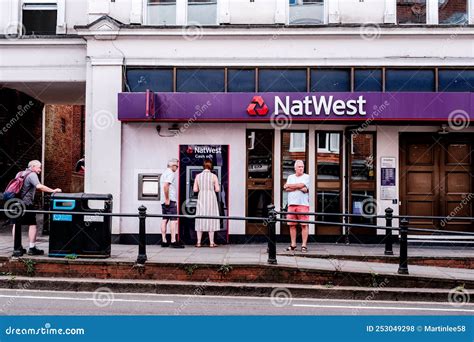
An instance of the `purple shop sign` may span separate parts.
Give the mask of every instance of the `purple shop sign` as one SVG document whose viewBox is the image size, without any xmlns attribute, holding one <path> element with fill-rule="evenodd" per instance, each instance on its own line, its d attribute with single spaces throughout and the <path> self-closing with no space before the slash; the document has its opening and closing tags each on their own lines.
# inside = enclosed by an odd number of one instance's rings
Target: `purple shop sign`
<svg viewBox="0 0 474 342">
<path fill-rule="evenodd" d="M 291 121 L 448 121 L 465 122 L 473 120 L 474 107 L 474 94 L 447 92 L 442 93 L 430 92 L 368 93 L 279 93 L 275 92 L 267 93 L 147 93 L 118 93 L 118 118 L 122 121 L 150 121 L 154 122 L 167 121 L 179 122 L 185 121 L 230 122 L 266 122 L 284 117 L 291 117 Z"/>
</svg>

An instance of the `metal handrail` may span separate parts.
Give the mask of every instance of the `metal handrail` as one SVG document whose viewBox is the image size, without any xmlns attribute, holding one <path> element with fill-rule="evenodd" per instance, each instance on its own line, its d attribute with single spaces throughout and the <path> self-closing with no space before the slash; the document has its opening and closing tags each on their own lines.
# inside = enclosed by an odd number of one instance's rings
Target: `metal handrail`
<svg viewBox="0 0 474 342">
<path fill-rule="evenodd" d="M 474 221 L 474 217 L 461 217 L 455 216 L 457 217 L 445 216 L 426 216 L 406 215 L 408 216 L 402 215 L 394 215 L 391 217 L 398 219 L 402 218 L 413 219 L 432 219 L 447 220 L 452 221 L 450 220 L 469 221 Z M 377 218 L 385 218 L 385 215 L 372 215 L 368 214 L 364 215 L 357 214 L 339 213 L 310 212 L 306 212 L 303 214 L 310 216 L 325 216 L 348 217 L 354 217 Z M 294 214 L 294 212 L 282 211 L 276 211 L 277 214 L 288 215 Z"/>
<path fill-rule="evenodd" d="M 401 229 L 397 227 L 378 226 L 376 225 L 363 224 L 347 223 L 336 222 L 320 221 L 304 220 L 282 219 L 276 219 L 277 222 L 288 222 L 308 224 L 336 225 L 337 226 L 348 226 L 356 228 L 384 229 L 389 229 L 393 231 L 395 230 L 399 231 Z M 417 231 L 430 232 L 444 234 L 442 233 L 453 234 L 457 234 L 470 236 L 474 236 L 474 233 L 470 232 L 458 231 L 436 230 L 432 229 L 417 228 L 412 227 L 414 228 L 407 227 L 408 230 Z"/>
<path fill-rule="evenodd" d="M 30 210 L 26 209 L 20 204 L 17 208 L 0 209 L 0 212 L 7 212 L 14 213 L 14 218 L 18 218 L 22 216 L 26 213 L 45 214 L 52 215 L 57 214 L 87 216 L 120 217 L 133 217 L 139 219 L 139 251 L 137 259 L 137 264 L 143 264 L 147 261 L 146 250 L 146 218 L 176 218 L 199 219 L 218 219 L 242 221 L 260 221 L 268 227 L 268 263 L 273 264 L 277 264 L 276 255 L 276 231 L 275 227 L 277 222 L 288 222 L 304 224 L 325 225 L 348 227 L 348 233 L 353 228 L 385 229 L 386 233 L 385 239 L 385 255 L 393 255 L 392 246 L 392 231 L 398 231 L 400 236 L 400 262 L 398 273 L 403 274 L 408 274 L 408 250 L 407 235 L 409 231 L 442 234 L 450 234 L 468 236 L 474 236 L 474 232 L 440 230 L 410 227 L 408 219 L 431 219 L 444 219 L 449 220 L 454 219 L 465 220 L 474 218 L 445 217 L 429 216 L 425 217 L 421 216 L 394 216 L 392 208 L 387 208 L 384 215 L 364 216 L 356 214 L 316 213 L 303 213 L 314 216 L 319 215 L 338 216 L 343 217 L 386 218 L 386 226 L 345 222 L 334 222 L 314 220 L 296 220 L 277 217 L 277 215 L 295 214 L 291 212 L 275 211 L 273 205 L 268 206 L 268 216 L 264 217 L 231 216 L 227 216 L 168 214 L 147 214 L 147 208 L 141 205 L 137 213 L 108 213 L 101 210 L 84 212 L 57 210 L 59 211 L 45 210 Z M 16 228 L 15 232 L 14 253 L 20 253 L 21 245 L 21 230 Z M 392 227 L 392 219 L 399 218 L 400 227 Z"/>
</svg>

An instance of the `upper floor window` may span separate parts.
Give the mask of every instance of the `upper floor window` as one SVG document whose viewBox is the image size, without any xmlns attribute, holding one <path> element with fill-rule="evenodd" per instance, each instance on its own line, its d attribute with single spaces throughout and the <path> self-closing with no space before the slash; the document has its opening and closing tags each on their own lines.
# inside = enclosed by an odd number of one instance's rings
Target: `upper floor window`
<svg viewBox="0 0 474 342">
<path fill-rule="evenodd" d="M 258 91 L 263 92 L 305 92 L 307 89 L 307 73 L 306 69 L 259 69 Z"/>
<path fill-rule="evenodd" d="M 438 73 L 438 87 L 440 92 L 474 92 L 474 70 L 450 69 L 440 69 Z"/>
<path fill-rule="evenodd" d="M 324 24 L 324 0 L 289 0 L 290 7 L 289 12 L 289 24 L 298 25 Z"/>
<path fill-rule="evenodd" d="M 359 92 L 380 92 L 383 90 L 383 86 L 382 69 L 354 69 L 354 91 Z"/>
<path fill-rule="evenodd" d="M 217 0 L 188 0 L 188 25 L 192 24 L 205 25 L 217 25 Z"/>
<path fill-rule="evenodd" d="M 148 0 L 147 15 L 147 22 L 156 25 L 176 25 L 176 0 Z"/>
<path fill-rule="evenodd" d="M 385 88 L 387 92 L 430 92 L 435 91 L 435 71 L 432 69 L 387 69 L 385 76 Z"/>
<path fill-rule="evenodd" d="M 451 24 L 464 25 L 468 23 L 468 9 L 467 0 L 438 0 L 439 18 L 439 24 Z"/>
<path fill-rule="evenodd" d="M 155 92 L 173 92 L 173 69 L 167 68 L 162 69 L 131 69 L 127 70 L 126 75 L 127 82 L 126 83 L 127 91 L 138 92 L 144 92 L 147 90 L 151 90 Z"/>
<path fill-rule="evenodd" d="M 57 19 L 57 6 L 56 2 L 52 2 L 36 1 L 38 2 L 24 1 L 22 8 L 22 21 L 26 35 L 56 35 Z"/>
<path fill-rule="evenodd" d="M 398 24 L 426 24 L 426 0 L 397 0 L 397 20 Z"/>
<path fill-rule="evenodd" d="M 310 90 L 318 92 L 347 92 L 351 91 L 351 73 L 350 69 L 311 69 L 311 86 Z"/>
<path fill-rule="evenodd" d="M 177 91 L 180 92 L 225 92 L 225 73 L 224 69 L 190 69 L 184 68 L 182 69 L 177 69 L 176 83 Z"/>
</svg>

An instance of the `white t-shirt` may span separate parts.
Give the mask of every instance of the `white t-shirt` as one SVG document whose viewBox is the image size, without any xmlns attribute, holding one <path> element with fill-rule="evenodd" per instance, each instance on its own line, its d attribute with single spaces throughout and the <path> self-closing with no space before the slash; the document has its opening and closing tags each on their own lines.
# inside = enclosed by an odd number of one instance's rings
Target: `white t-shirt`
<svg viewBox="0 0 474 342">
<path fill-rule="evenodd" d="M 165 182 L 170 184 L 169 189 L 169 195 L 170 201 L 172 201 L 176 202 L 177 200 L 177 192 L 176 179 L 175 172 L 174 172 L 169 168 L 167 168 L 160 178 L 160 180 L 161 202 L 164 203 L 165 201 L 164 186 Z"/>
<path fill-rule="evenodd" d="M 309 206 L 309 193 L 305 193 L 300 190 L 296 190 L 294 191 L 288 192 L 288 205 L 298 205 Z M 310 185 L 310 178 L 308 174 L 304 174 L 298 177 L 296 174 L 291 174 L 287 180 L 287 184 L 296 184 L 301 183 L 305 184 L 306 187 L 309 191 Z"/>
</svg>

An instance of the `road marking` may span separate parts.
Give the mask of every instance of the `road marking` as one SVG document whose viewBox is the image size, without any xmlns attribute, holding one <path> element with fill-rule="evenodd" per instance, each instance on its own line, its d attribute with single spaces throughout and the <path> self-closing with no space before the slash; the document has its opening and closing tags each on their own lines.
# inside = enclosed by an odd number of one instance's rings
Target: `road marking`
<svg viewBox="0 0 474 342">
<path fill-rule="evenodd" d="M 365 309 L 372 310 L 376 309 L 397 310 L 402 310 L 425 311 L 437 311 L 460 312 L 465 312 L 474 313 L 474 310 L 470 310 L 441 308 L 428 308 L 422 307 L 418 308 L 412 307 L 396 307 L 384 306 L 386 307 L 380 306 L 381 307 L 373 306 L 372 307 L 366 306 L 360 306 L 326 305 L 302 304 L 292 304 L 292 306 L 297 307 L 325 308 L 329 308 L 352 309 Z"/>
<path fill-rule="evenodd" d="M 0 298 L 8 298 L 29 299 L 52 300 L 61 300 L 84 301 L 98 301 L 100 302 L 109 300 L 107 298 L 82 298 L 62 297 L 58 297 L 54 296 L 50 297 L 42 296 L 20 296 L 4 295 L 0 295 Z M 149 303 L 174 303 L 174 301 L 168 300 L 142 300 L 124 299 L 120 299 L 110 298 L 110 302 L 126 302 Z"/>
<path fill-rule="evenodd" d="M 182 297 L 186 298 L 190 297 L 197 298 L 235 299 L 244 300 L 254 300 L 271 301 L 272 297 L 235 296 L 204 295 L 188 294 L 169 294 L 147 293 L 120 293 L 114 292 L 114 296 L 126 296 L 149 297 L 175 297 L 179 298 Z M 47 293 L 55 294 L 59 293 L 72 294 L 93 294 L 93 291 L 73 291 L 61 290 L 57 291 L 45 290 L 11 289 L 0 289 L 0 292 L 31 293 L 40 293 L 49 294 Z M 375 300 L 371 300 L 372 303 L 379 304 L 411 304 L 448 306 L 452 307 L 453 305 L 449 302 L 409 301 Z M 314 298 L 306 298 L 292 297 L 293 301 L 312 302 L 340 302 L 347 303 L 349 299 Z M 355 303 L 365 303 L 367 300 L 349 300 Z M 463 306 L 468 307 L 474 307 L 474 303 L 464 303 Z M 287 289 L 291 291 L 291 287 Z M 203 287 L 206 287 L 204 283 Z"/>
</svg>

